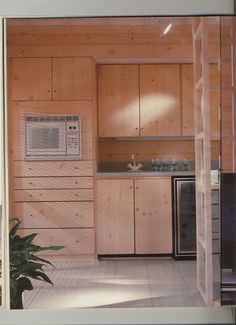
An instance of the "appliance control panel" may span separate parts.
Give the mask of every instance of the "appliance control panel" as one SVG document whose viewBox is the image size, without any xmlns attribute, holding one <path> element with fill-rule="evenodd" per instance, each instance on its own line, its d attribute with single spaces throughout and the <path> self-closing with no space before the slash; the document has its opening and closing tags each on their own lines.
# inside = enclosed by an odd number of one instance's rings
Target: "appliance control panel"
<svg viewBox="0 0 236 325">
<path fill-rule="evenodd" d="M 67 155 L 79 155 L 80 153 L 80 138 L 79 136 L 80 132 L 79 128 L 80 126 L 78 122 L 79 121 L 67 121 L 67 135 L 66 133 L 67 139 L 66 138 L 67 144 Z"/>
</svg>

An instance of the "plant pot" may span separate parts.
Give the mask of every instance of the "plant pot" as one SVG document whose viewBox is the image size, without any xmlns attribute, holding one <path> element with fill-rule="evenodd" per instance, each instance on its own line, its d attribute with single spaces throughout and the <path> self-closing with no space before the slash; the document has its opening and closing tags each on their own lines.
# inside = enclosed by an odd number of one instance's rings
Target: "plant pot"
<svg viewBox="0 0 236 325">
<path fill-rule="evenodd" d="M 13 296 L 15 297 L 11 297 L 10 308 L 13 309 L 23 309 L 23 293 L 24 292 L 20 291 L 15 295 Z"/>
</svg>

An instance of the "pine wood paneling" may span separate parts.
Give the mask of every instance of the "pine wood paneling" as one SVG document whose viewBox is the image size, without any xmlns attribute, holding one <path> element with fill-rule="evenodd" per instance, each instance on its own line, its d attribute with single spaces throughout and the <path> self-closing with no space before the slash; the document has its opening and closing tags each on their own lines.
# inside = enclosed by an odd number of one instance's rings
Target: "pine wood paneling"
<svg viewBox="0 0 236 325">
<path fill-rule="evenodd" d="M 18 177 L 20 178 L 14 178 L 14 189 L 53 189 L 57 188 L 56 189 L 87 188 L 93 188 L 93 178 L 91 177 L 32 177 L 26 177 L 28 178 L 22 177 Z"/>
<path fill-rule="evenodd" d="M 12 74 L 11 78 L 12 86 L 12 98 L 15 100 L 51 100 L 51 58 L 16 58 L 12 60 Z"/>
<path fill-rule="evenodd" d="M 50 177 L 57 176 L 93 176 L 93 161 L 32 161 L 34 162 L 26 161 L 14 161 L 14 173 L 15 177 L 39 177 L 52 176 Z"/>
<path fill-rule="evenodd" d="M 100 161 L 108 161 L 112 162 L 119 161 L 130 161 L 131 157 L 131 154 L 135 154 L 137 160 L 145 161 L 149 161 L 154 158 L 168 158 L 185 159 L 194 160 L 194 140 L 183 141 L 177 140 L 179 141 L 118 141 L 114 139 L 99 139 L 99 157 Z"/>
<path fill-rule="evenodd" d="M 94 227 L 94 207 L 93 202 L 23 202 L 19 203 L 19 202 L 15 204 L 15 209 L 14 216 L 22 221 L 21 227 L 26 228 L 75 228 Z"/>
<path fill-rule="evenodd" d="M 53 64 L 52 70 L 53 76 L 53 100 L 92 100 L 92 62 L 91 58 L 79 58 L 53 58 L 52 62 Z"/>
<path fill-rule="evenodd" d="M 211 131 L 211 136 L 214 138 L 220 138 L 220 121 L 219 117 L 220 107 L 220 72 L 217 64 L 211 64 L 209 67 L 210 88 L 210 111 Z"/>
<path fill-rule="evenodd" d="M 107 180 L 98 180 L 97 183 L 97 246 L 98 254 L 125 254 L 134 253 L 134 211 L 133 184 L 133 180 L 128 179 L 124 180 L 112 179 Z"/>
<path fill-rule="evenodd" d="M 168 177 L 158 177 L 160 178 L 144 179 L 136 179 L 135 182 L 135 245 L 137 254 L 163 254 L 172 253 L 172 212 L 171 189 L 171 179 Z"/>
<path fill-rule="evenodd" d="M 63 114 L 61 115 L 71 114 L 80 115 L 81 119 L 81 131 L 82 153 L 82 159 L 84 160 L 93 158 L 93 136 L 92 103 L 87 101 L 26 101 L 28 102 L 22 101 L 24 102 L 14 102 L 12 107 L 13 113 L 12 119 L 10 122 L 10 126 L 13 133 L 12 142 L 9 143 L 10 148 L 10 152 L 13 156 L 14 160 L 25 160 L 25 125 L 24 118 L 25 114 L 31 115 L 46 114 Z M 52 174 L 47 176 L 53 176 Z"/>
<path fill-rule="evenodd" d="M 221 17 L 221 72 L 220 70 L 221 83 L 221 144 L 222 170 L 225 172 L 232 172 L 236 170 L 235 159 L 235 155 L 236 151 L 235 146 L 235 104 L 235 96 L 234 92 L 235 84 L 235 68 L 233 62 L 235 59 L 235 49 L 236 45 L 235 28 L 235 17 Z"/>
<path fill-rule="evenodd" d="M 140 113 L 141 135 L 146 136 L 181 136 L 181 122 L 180 89 L 180 65 L 140 65 Z"/>
<path fill-rule="evenodd" d="M 73 190 L 69 189 L 61 190 L 56 189 L 52 190 L 15 190 L 14 193 L 15 202 L 41 201 L 59 201 L 57 202 L 64 201 L 89 201 L 93 200 L 93 190 L 89 189 L 77 189 Z"/>
<path fill-rule="evenodd" d="M 234 148 L 234 141 L 231 135 L 230 137 L 224 136 L 222 143 L 221 151 L 222 157 L 222 163 L 223 171 L 226 172 L 233 172 L 234 170 L 234 165 L 235 157 L 233 156 Z"/>
<path fill-rule="evenodd" d="M 38 234 L 35 239 L 33 243 L 43 246 L 48 246 L 55 245 L 64 246 L 64 248 L 60 250 L 56 251 L 44 251 L 43 255 L 49 256 L 53 255 L 76 254 L 76 255 L 81 254 L 94 254 L 95 252 L 94 230 L 92 229 L 32 229 L 20 229 L 20 234 L 24 235 L 28 235 L 34 232 Z"/>
<path fill-rule="evenodd" d="M 78 52 L 82 56 L 90 56 L 95 58 L 96 60 L 104 62 L 122 63 L 127 62 L 132 63 L 147 62 L 147 60 L 160 63 L 161 62 L 172 63 L 181 62 L 186 63 L 192 62 L 192 44 L 187 44 L 185 46 L 178 44 L 174 46 L 170 44 L 160 45 L 161 44 L 153 45 L 143 45 L 139 47 L 130 44 L 124 45 L 117 44 L 93 45 L 60 45 L 62 44 L 54 45 L 37 45 L 33 46 L 29 45 L 23 46 L 25 45 L 13 46 L 9 47 L 8 56 L 11 57 L 25 56 L 36 57 L 47 57 L 51 56 L 56 57 L 70 57 L 78 56 Z"/>
<path fill-rule="evenodd" d="M 139 135 L 139 88 L 138 65 L 100 65 L 98 68 L 98 102 L 99 136 L 102 137 L 131 136 L 135 136 Z"/>
<path fill-rule="evenodd" d="M 181 65 L 181 86 L 182 106 L 181 104 L 182 112 L 182 135 L 185 136 L 193 136 L 194 134 L 194 98 L 193 93 L 194 95 L 193 89 L 194 91 L 193 76 L 193 65 L 191 64 L 184 64 L 186 65 Z"/>
</svg>

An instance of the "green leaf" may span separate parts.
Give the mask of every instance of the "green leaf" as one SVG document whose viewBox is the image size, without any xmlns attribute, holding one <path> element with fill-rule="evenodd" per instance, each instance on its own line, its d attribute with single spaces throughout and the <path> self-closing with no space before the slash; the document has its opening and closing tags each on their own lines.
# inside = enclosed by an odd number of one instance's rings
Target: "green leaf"
<svg viewBox="0 0 236 325">
<path fill-rule="evenodd" d="M 33 288 L 31 281 L 26 277 L 21 277 L 17 280 L 18 282 L 18 286 L 19 290 L 23 292 L 25 290 L 32 290 Z"/>
<path fill-rule="evenodd" d="M 34 271 L 38 269 L 42 270 L 43 265 L 38 263 L 32 262 L 28 262 L 24 264 L 19 267 L 19 272 L 23 274 L 28 273 L 29 273 L 30 276 L 30 272 Z"/>
<path fill-rule="evenodd" d="M 45 273 L 38 271 L 34 271 L 32 272 L 31 273 L 31 277 L 38 280 L 44 281 L 52 285 L 53 285 L 52 281 L 49 278 Z"/>
<path fill-rule="evenodd" d="M 37 233 L 33 233 L 33 234 L 26 236 L 22 237 L 22 241 L 25 242 L 23 243 L 29 245 L 37 235 Z"/>
<path fill-rule="evenodd" d="M 39 257 L 35 255 L 30 254 L 29 257 L 30 260 L 40 261 L 41 262 L 52 266 L 53 268 L 54 266 L 51 262 Z"/>
<path fill-rule="evenodd" d="M 17 223 L 12 227 L 9 233 L 10 240 L 12 238 L 13 238 L 19 228 L 21 222 L 17 219 Z"/>
<path fill-rule="evenodd" d="M 35 279 L 46 282 L 53 285 L 52 281 L 50 280 L 48 276 L 44 273 L 43 266 L 49 265 L 54 266 L 51 262 L 37 256 L 36 253 L 48 250 L 53 250 L 55 251 L 64 248 L 64 246 L 52 246 L 42 247 L 33 243 L 34 240 L 38 233 L 33 233 L 29 235 L 22 237 L 17 234 L 21 222 L 17 219 L 12 219 L 15 223 L 11 229 L 9 234 L 10 254 L 10 277 L 11 299 L 11 305 L 14 305 L 14 301 L 15 303 L 19 297 L 19 294 L 25 290 L 32 290 L 33 288 L 32 284 L 30 279 Z"/>
<path fill-rule="evenodd" d="M 48 250 L 59 250 L 64 248 L 64 246 L 52 246 L 42 247 L 35 245 L 33 245 L 32 250 L 32 252 L 38 252 Z"/>
</svg>

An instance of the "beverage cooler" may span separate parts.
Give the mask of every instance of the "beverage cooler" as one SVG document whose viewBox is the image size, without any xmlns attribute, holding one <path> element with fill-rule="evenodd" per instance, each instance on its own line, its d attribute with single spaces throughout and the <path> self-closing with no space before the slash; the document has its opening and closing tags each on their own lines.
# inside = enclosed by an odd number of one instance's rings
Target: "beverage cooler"
<svg viewBox="0 0 236 325">
<path fill-rule="evenodd" d="M 177 259 L 192 258 L 196 258 L 196 215 L 195 192 L 195 177 L 173 177 L 172 180 L 173 202 L 173 220 L 174 234 L 173 238 L 174 256 Z"/>
<path fill-rule="evenodd" d="M 221 299 L 222 305 L 236 305 L 236 173 L 222 173 L 221 176 L 221 243 Z"/>
</svg>

